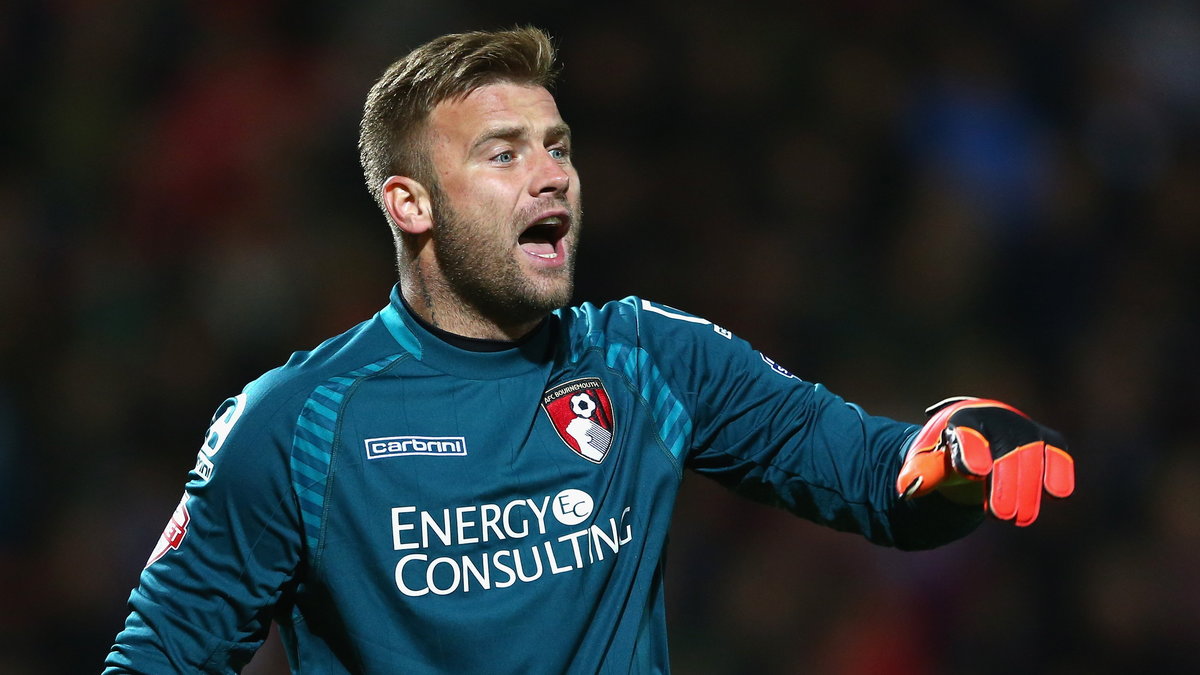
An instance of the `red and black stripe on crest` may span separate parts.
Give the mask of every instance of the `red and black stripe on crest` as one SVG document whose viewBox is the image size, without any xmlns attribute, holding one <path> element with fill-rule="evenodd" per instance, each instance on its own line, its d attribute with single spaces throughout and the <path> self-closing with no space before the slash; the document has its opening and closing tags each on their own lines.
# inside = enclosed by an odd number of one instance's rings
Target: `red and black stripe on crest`
<svg viewBox="0 0 1200 675">
<path fill-rule="evenodd" d="M 543 394 L 542 405 L 562 441 L 576 453 L 594 463 L 599 463 L 607 454 L 615 427 L 615 419 L 610 399 L 600 378 L 588 377 L 564 382 L 549 389 Z M 604 431 L 589 435 L 591 446 L 585 450 L 577 439 L 569 430 L 570 425 L 578 419 L 588 420 Z"/>
</svg>

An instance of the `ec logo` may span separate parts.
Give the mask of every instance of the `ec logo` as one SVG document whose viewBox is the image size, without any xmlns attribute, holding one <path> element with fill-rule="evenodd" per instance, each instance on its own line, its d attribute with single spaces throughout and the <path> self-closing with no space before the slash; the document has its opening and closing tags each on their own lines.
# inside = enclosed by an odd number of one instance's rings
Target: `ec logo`
<svg viewBox="0 0 1200 675">
<path fill-rule="evenodd" d="M 591 496 L 585 492 L 575 489 L 565 489 L 553 498 L 553 511 L 556 518 L 560 523 L 569 526 L 575 526 L 587 520 L 593 512 L 594 502 Z"/>
</svg>

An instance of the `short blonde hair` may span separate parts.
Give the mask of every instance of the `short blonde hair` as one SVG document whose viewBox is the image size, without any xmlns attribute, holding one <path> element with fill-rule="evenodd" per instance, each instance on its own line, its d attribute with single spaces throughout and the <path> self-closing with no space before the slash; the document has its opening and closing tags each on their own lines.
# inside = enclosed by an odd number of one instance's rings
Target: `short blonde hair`
<svg viewBox="0 0 1200 675">
<path fill-rule="evenodd" d="M 498 82 L 511 82 L 550 88 L 556 75 L 555 51 L 549 36 L 538 28 L 524 27 L 510 30 L 488 32 L 480 31 L 442 36 L 422 45 L 391 65 L 375 83 L 368 94 L 360 127 L 359 152 L 367 187 L 386 216 L 387 212 L 382 201 L 381 186 L 390 176 L 403 174 L 433 188 L 435 178 L 426 147 L 419 135 L 433 109 L 443 101 L 463 98 L 479 87 Z"/>
</svg>

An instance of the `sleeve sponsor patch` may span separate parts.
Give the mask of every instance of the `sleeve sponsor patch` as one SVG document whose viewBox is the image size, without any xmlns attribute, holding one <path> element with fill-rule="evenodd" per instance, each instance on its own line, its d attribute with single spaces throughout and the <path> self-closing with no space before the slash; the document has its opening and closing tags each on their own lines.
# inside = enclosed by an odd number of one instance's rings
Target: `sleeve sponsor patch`
<svg viewBox="0 0 1200 675">
<path fill-rule="evenodd" d="M 187 533 L 190 520 L 190 515 L 187 506 L 190 495 L 185 492 L 165 528 L 145 565 L 147 568 L 160 559 L 169 551 L 178 549 Z"/>
</svg>

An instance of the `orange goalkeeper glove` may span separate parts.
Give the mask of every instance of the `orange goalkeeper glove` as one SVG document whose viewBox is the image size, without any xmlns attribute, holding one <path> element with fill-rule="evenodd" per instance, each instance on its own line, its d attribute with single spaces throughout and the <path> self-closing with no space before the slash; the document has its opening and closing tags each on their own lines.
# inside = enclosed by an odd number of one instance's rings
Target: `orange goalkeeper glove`
<svg viewBox="0 0 1200 675">
<path fill-rule="evenodd" d="M 982 482 L 984 510 L 1000 519 L 1014 521 L 1017 526 L 1026 526 L 1035 521 L 1039 513 L 1042 491 L 1056 498 L 1068 497 L 1074 491 L 1074 466 L 1063 439 L 1057 432 L 1039 424 L 1014 407 L 994 400 L 960 397 L 945 400 L 926 410 L 932 416 L 917 434 L 897 479 L 896 488 L 902 498 L 919 497 L 937 489 Z"/>
</svg>

